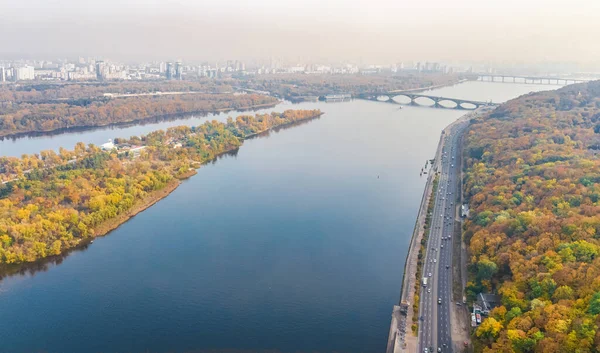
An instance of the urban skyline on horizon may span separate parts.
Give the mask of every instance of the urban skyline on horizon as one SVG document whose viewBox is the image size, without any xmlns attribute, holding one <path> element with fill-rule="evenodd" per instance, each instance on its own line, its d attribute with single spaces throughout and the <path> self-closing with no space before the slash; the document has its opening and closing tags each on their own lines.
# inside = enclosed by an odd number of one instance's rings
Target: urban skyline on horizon
<svg viewBox="0 0 600 353">
<path fill-rule="evenodd" d="M 124 80 L 131 79 L 135 80 L 160 79 L 179 79 L 197 77 L 217 78 L 227 75 L 250 76 L 254 75 L 295 73 L 312 74 L 371 74 L 383 72 L 397 73 L 402 71 L 411 72 L 450 73 L 458 72 L 469 73 L 538 74 L 548 75 L 569 74 L 584 74 L 593 75 L 597 72 L 583 70 L 574 63 L 545 63 L 545 67 L 519 64 L 515 63 L 496 66 L 489 63 L 449 63 L 429 61 L 400 61 L 389 65 L 367 64 L 357 64 L 350 61 L 335 64 L 292 61 L 272 57 L 267 60 L 253 60 L 249 62 L 238 60 L 204 61 L 186 61 L 179 59 L 165 61 L 149 60 L 135 63 L 114 61 L 109 59 L 79 56 L 75 59 L 62 58 L 53 60 L 27 59 L 6 60 L 0 59 L 0 82 L 38 79 L 47 80 L 61 80 L 82 81 L 116 79 Z"/>
</svg>

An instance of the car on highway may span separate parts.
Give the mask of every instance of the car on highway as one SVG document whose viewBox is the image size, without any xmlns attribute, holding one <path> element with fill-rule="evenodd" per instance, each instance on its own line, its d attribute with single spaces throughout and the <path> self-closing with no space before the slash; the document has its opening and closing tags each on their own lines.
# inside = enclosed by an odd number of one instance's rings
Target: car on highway
<svg viewBox="0 0 600 353">
<path fill-rule="evenodd" d="M 433 262 L 436 263 L 438 261 L 435 259 L 433 259 Z"/>
<path fill-rule="evenodd" d="M 432 273 L 431 272 L 427 275 L 430 277 L 432 277 Z"/>
<path fill-rule="evenodd" d="M 431 289 L 429 287 L 427 292 L 430 293 L 431 293 Z"/>
<path fill-rule="evenodd" d="M 438 304 L 442 305 L 441 304 L 441 298 L 438 298 Z"/>
</svg>

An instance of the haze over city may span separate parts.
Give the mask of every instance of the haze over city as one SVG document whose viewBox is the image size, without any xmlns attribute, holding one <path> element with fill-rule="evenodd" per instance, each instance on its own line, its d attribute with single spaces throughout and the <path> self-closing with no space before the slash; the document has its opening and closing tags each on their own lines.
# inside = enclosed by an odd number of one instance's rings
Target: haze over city
<svg viewBox="0 0 600 353">
<path fill-rule="evenodd" d="M 598 17 L 600 2 L 593 0 L 562 1 L 558 0 L 510 0 L 496 1 L 460 0 L 403 1 L 389 0 L 376 2 L 363 0 L 253 1 L 232 0 L 220 1 L 151 1 L 129 0 L 120 1 L 36 0 L 6 1 L 2 2 L 3 17 L 0 29 L 5 34 L 0 53 L 6 56 L 33 57 L 97 56 L 120 60 L 157 60 L 176 57 L 186 60 L 253 59 L 276 56 L 291 60 L 316 61 L 348 60 L 386 64 L 402 60 L 480 61 L 529 63 L 552 62 L 574 62 L 595 67 L 600 51 Z"/>
</svg>

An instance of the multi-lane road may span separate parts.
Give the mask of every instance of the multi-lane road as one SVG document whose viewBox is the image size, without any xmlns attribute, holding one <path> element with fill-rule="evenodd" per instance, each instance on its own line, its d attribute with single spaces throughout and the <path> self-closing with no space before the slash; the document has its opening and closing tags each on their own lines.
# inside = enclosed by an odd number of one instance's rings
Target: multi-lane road
<svg viewBox="0 0 600 353">
<path fill-rule="evenodd" d="M 435 201 L 426 249 L 425 260 L 423 264 L 423 275 L 420 295 L 419 316 L 418 346 L 419 352 L 452 352 L 452 346 L 450 312 L 452 303 L 452 240 L 457 208 L 458 181 L 460 177 L 459 154 L 459 139 L 467 124 L 463 122 L 458 122 L 448 127 L 443 134 L 441 155 L 438 166 L 439 178 L 438 187 L 435 191 Z"/>
</svg>

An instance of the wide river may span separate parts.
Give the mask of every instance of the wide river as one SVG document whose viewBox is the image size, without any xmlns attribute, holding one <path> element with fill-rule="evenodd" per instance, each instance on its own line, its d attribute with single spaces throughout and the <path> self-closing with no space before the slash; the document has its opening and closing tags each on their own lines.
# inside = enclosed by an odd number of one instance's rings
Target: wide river
<svg viewBox="0 0 600 353">
<path fill-rule="evenodd" d="M 285 352 L 384 352 L 386 345 L 392 307 L 398 302 L 404 262 L 425 180 L 418 172 L 434 154 L 442 129 L 465 111 L 398 106 L 364 100 L 338 103 L 282 104 L 270 110 L 320 108 L 325 114 L 319 119 L 245 142 L 237 154 L 224 157 L 204 167 L 163 200 L 82 251 L 73 252 L 59 264 L 50 264 L 40 271 L 7 277 L 0 282 L 0 352 L 198 352 L 218 349 L 239 352 L 271 350 Z M 112 137 L 137 135 L 174 125 L 196 125 L 207 119 L 224 119 L 234 113 L 126 127 L 105 128 L 82 132 L 0 141 L 0 155 L 16 156 L 64 146 L 71 148 L 77 141 L 100 143 Z M 553 89 L 557 86 L 471 82 L 427 92 L 434 95 L 499 102 L 534 90 Z"/>
</svg>

